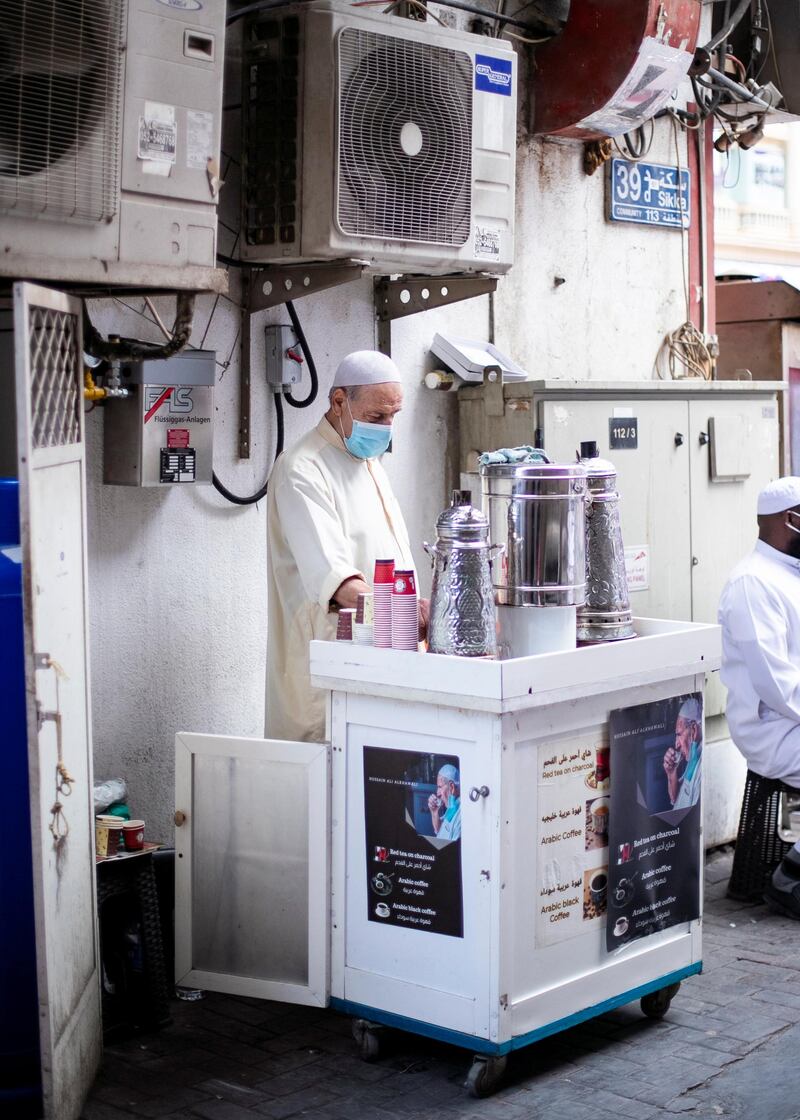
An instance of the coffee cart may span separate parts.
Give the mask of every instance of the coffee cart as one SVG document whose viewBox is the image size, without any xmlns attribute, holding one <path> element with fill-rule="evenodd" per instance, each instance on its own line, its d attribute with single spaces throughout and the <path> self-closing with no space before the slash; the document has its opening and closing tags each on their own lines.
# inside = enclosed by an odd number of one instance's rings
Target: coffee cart
<svg viewBox="0 0 800 1120">
<path fill-rule="evenodd" d="M 289 743 L 184 733 L 176 736 L 177 810 L 176 980 L 182 985 L 340 1009 L 352 1015 L 363 1057 L 378 1057 L 382 1029 L 396 1028 L 451 1042 L 474 1054 L 467 1085 L 474 1096 L 486 1096 L 498 1084 L 508 1053 L 622 1004 L 640 999 L 645 1015 L 663 1016 L 681 980 L 701 970 L 702 850 L 699 802 L 680 812 L 646 801 L 649 778 L 637 760 L 655 744 L 659 762 L 673 731 L 650 722 L 618 733 L 617 713 L 670 711 L 686 697 L 702 698 L 705 675 L 719 668 L 720 634 L 716 626 L 637 619 L 635 640 L 495 662 L 313 641 L 310 655 L 313 684 L 330 690 L 329 744 Z M 460 798 L 446 840 L 435 834 L 430 809 L 441 773 L 458 779 Z"/>
</svg>

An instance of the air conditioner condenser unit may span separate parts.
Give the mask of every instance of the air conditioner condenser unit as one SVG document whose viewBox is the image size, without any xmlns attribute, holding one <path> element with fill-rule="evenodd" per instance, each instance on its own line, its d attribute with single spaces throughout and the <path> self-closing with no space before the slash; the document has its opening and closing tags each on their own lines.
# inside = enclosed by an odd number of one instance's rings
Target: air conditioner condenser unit
<svg viewBox="0 0 800 1120">
<path fill-rule="evenodd" d="M 3 0 L 0 22 L 0 275 L 80 284 L 147 285 L 155 289 L 224 287 L 224 273 L 215 268 L 225 3 L 169 0 Z"/>
<path fill-rule="evenodd" d="M 257 13 L 245 24 L 243 52 L 243 208 L 240 256 L 251 264 L 355 258 L 367 261 L 372 272 L 506 272 L 513 260 L 517 85 L 516 54 L 507 42 L 372 12 L 333 0 L 314 0 L 307 4 Z"/>
</svg>

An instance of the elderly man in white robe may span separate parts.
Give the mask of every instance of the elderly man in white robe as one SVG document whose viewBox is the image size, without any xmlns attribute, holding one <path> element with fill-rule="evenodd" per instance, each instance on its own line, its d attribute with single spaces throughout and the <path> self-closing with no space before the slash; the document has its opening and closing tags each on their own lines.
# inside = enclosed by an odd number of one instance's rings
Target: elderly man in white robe
<svg viewBox="0 0 800 1120">
<path fill-rule="evenodd" d="M 757 505 L 759 536 L 752 553 L 735 568 L 722 592 L 718 616 L 723 636 L 721 678 L 728 690 L 726 713 L 732 738 L 754 772 L 769 778 L 779 778 L 800 789 L 800 477 L 783 477 L 769 484 L 759 495 Z M 800 919 L 800 842 L 789 851 L 777 869 L 765 895 L 768 902 L 792 918 Z"/>
<path fill-rule="evenodd" d="M 309 644 L 312 639 L 334 639 L 337 609 L 355 607 L 359 593 L 371 592 L 376 559 L 393 559 L 396 568 L 414 569 L 407 528 L 379 458 L 391 443 L 393 421 L 401 408 L 403 395 L 399 370 L 391 358 L 372 350 L 349 354 L 338 367 L 329 396 L 329 410 L 317 426 L 277 459 L 269 482 L 267 519 L 268 575 L 268 624 L 266 708 L 266 732 L 269 737 L 297 741 L 322 741 L 325 737 L 326 692 L 310 686 Z M 427 603 L 421 603 L 421 630 L 426 625 Z"/>
</svg>

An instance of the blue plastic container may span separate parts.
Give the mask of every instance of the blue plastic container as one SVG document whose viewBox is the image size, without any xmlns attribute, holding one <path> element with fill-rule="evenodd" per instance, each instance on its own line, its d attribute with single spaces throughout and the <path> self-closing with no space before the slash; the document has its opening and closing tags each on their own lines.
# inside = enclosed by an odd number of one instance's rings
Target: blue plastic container
<svg viewBox="0 0 800 1120">
<path fill-rule="evenodd" d="M 0 819 L 3 825 L 4 842 L 0 847 L 0 894 L 3 916 L 0 927 L 0 1115 L 6 1120 L 28 1120 L 42 1115 L 34 913 L 23 636 L 22 573 L 17 480 L 0 479 L 0 756 L 3 760 L 0 781 Z"/>
</svg>

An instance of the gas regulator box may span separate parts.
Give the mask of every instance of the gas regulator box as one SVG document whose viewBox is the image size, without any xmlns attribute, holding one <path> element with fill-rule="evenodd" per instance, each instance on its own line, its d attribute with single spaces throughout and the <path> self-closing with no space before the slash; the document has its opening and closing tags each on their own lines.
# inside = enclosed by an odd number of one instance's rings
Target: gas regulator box
<svg viewBox="0 0 800 1120">
<path fill-rule="evenodd" d="M 216 363 L 216 351 L 194 350 L 182 352 L 167 359 L 143 360 L 122 364 L 121 383 L 130 390 L 127 398 L 110 399 L 105 409 L 104 438 L 104 483 L 137 486 L 160 486 L 180 483 L 211 482 L 213 443 L 213 398 Z"/>
</svg>

